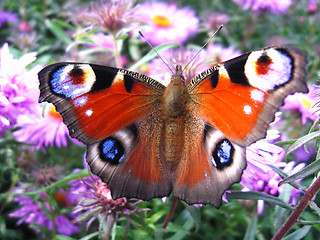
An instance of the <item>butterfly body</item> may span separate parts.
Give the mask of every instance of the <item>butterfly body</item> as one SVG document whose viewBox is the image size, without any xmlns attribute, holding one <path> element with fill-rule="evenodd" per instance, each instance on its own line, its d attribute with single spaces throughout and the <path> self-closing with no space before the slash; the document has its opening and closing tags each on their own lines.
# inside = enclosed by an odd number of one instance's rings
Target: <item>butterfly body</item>
<svg viewBox="0 0 320 240">
<path fill-rule="evenodd" d="M 145 75 L 127 70 L 82 63 L 57 63 L 44 68 L 39 74 L 41 95 L 39 100 L 52 102 L 61 114 L 69 129 L 70 135 L 87 144 L 87 154 L 86 158 L 92 172 L 102 178 L 111 190 L 113 198 L 132 197 L 148 200 L 152 198 L 172 195 L 189 203 L 209 203 L 217 207 L 221 206 L 221 195 L 233 184 L 240 181 L 242 173 L 246 166 L 245 155 L 245 147 L 265 136 L 267 127 L 274 117 L 274 113 L 281 105 L 286 96 L 295 92 L 307 92 L 305 73 L 306 58 L 303 52 L 293 47 L 282 46 L 260 49 L 217 65 L 199 74 L 186 85 L 181 66 L 177 67 L 167 87 Z"/>
</svg>

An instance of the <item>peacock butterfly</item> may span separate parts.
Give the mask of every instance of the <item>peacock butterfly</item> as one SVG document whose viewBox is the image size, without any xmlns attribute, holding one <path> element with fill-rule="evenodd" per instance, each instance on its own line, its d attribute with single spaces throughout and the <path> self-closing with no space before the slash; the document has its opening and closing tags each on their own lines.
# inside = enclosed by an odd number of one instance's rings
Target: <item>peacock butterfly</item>
<svg viewBox="0 0 320 240">
<path fill-rule="evenodd" d="M 251 52 L 212 67 L 196 76 L 186 85 L 181 66 L 176 66 L 176 71 L 167 87 L 146 75 L 128 70 L 83 63 L 57 63 L 46 67 L 39 72 L 40 88 L 40 101 L 52 102 L 68 127 L 71 136 L 81 141 L 87 145 L 86 159 L 93 173 L 101 177 L 111 190 L 113 199 L 121 197 L 132 197 L 145 200 L 172 195 L 190 204 L 201 203 L 220 207 L 222 194 L 241 178 L 242 172 L 246 168 L 245 147 L 265 136 L 268 125 L 274 119 L 274 115 L 286 96 L 298 92 L 308 92 L 305 79 L 306 55 L 300 50 L 291 46 L 279 46 L 266 48 Z"/>
</svg>

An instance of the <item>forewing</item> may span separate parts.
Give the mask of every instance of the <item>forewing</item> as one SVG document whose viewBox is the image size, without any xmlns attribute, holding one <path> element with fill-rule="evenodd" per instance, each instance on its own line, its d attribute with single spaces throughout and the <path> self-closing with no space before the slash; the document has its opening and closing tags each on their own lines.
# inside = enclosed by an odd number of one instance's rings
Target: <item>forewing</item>
<svg viewBox="0 0 320 240">
<path fill-rule="evenodd" d="M 113 68 L 90 64 L 72 63 L 56 63 L 45 68 L 39 73 L 40 87 L 40 101 L 47 101 L 53 103 L 68 127 L 71 136 L 87 144 L 102 140 L 128 125 L 136 121 L 141 119 L 158 107 L 163 91 L 165 87 L 156 81 L 144 75 L 121 69 Z"/>
<path fill-rule="evenodd" d="M 204 72 L 193 79 L 188 86 L 188 90 L 193 103 L 192 110 L 198 114 L 206 123 L 220 130 L 229 140 L 245 146 L 250 144 L 265 136 L 266 130 L 269 124 L 274 118 L 274 114 L 283 103 L 284 98 L 288 95 L 297 92 L 308 92 L 305 81 L 306 71 L 305 72 L 306 56 L 302 51 L 293 47 L 274 47 L 263 49 L 246 54 L 216 66 Z"/>
</svg>

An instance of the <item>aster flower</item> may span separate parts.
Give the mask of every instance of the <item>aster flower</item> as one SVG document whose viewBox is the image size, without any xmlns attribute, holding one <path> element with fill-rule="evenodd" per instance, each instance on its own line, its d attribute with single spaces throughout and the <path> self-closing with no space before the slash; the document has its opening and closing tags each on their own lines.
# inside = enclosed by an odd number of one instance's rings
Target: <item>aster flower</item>
<svg viewBox="0 0 320 240">
<path fill-rule="evenodd" d="M 215 32 L 220 26 L 225 24 L 229 22 L 230 21 L 230 17 L 228 14 L 217 12 L 207 12 L 203 18 L 203 25 L 205 28 Z"/>
<path fill-rule="evenodd" d="M 318 89 L 316 87 L 312 86 L 308 86 L 310 92 L 306 93 L 296 93 L 285 98 L 284 102 L 284 106 L 281 107 L 281 109 L 288 110 L 297 111 L 301 114 L 302 122 L 304 125 L 306 124 L 308 119 L 315 121 L 318 119 L 319 115 L 319 108 L 318 104 L 317 104 L 319 100 L 316 94 L 317 94 Z"/>
<path fill-rule="evenodd" d="M 91 190 L 84 192 L 80 193 L 82 197 L 79 201 L 77 206 L 74 209 L 73 213 L 78 215 L 74 221 L 87 221 L 87 229 L 89 228 L 92 222 L 100 217 L 104 220 L 100 220 L 99 228 L 99 232 L 102 233 L 103 225 L 106 222 L 106 227 L 105 238 L 108 239 L 111 233 L 111 229 L 112 229 L 115 222 L 118 218 L 123 216 L 127 218 L 133 213 L 148 210 L 146 209 L 139 209 L 136 205 L 142 200 L 131 200 L 125 197 L 113 200 L 111 196 L 111 192 L 107 185 L 99 179 L 92 177 L 91 181 L 83 181 L 89 188 Z"/>
<path fill-rule="evenodd" d="M 280 169 L 284 172 L 288 174 L 293 174 L 301 170 L 306 164 L 302 163 L 297 165 L 293 161 L 288 163 L 282 162 L 283 158 L 285 154 L 285 150 L 280 147 L 273 144 L 267 141 L 274 141 L 274 139 L 269 139 L 267 133 L 267 138 L 256 142 L 248 147 L 246 152 L 247 164 L 247 168 L 244 170 L 240 184 L 244 187 L 243 191 L 256 191 L 265 193 L 270 195 L 277 196 L 284 190 L 284 186 L 277 186 L 282 179 L 269 165 L 275 166 Z M 290 203 L 295 203 L 299 197 L 301 193 L 298 189 L 292 188 L 291 193 Z M 264 201 L 258 199 L 258 214 L 262 214 L 264 206 Z"/>
<path fill-rule="evenodd" d="M 212 66 L 217 64 L 231 59 L 237 57 L 242 54 L 241 51 L 236 50 L 234 47 L 235 46 L 224 47 L 220 44 L 210 44 L 206 49 L 206 53 L 208 60 L 207 60 L 210 66 L 211 65 Z"/>
<path fill-rule="evenodd" d="M 109 0 L 99 4 L 92 3 L 91 7 L 91 11 L 84 15 L 85 20 L 91 23 L 99 25 L 105 30 L 118 38 L 119 37 L 136 27 L 137 23 L 136 15 L 135 17 L 134 13 L 135 9 L 134 7 L 135 1 L 131 0 Z"/>
<path fill-rule="evenodd" d="M 147 3 L 147 2 L 140 5 L 139 6 L 136 13 L 139 18 L 142 22 L 146 24 L 142 31 L 145 37 L 149 40 L 151 44 L 156 45 L 167 43 L 183 43 L 191 36 L 195 34 L 198 29 L 199 19 L 195 16 L 195 12 L 189 8 L 185 8 L 179 9 L 174 3 L 170 4 L 163 2 L 155 2 Z"/>
<path fill-rule="evenodd" d="M 155 58 L 149 63 L 147 67 L 144 66 L 144 73 L 153 78 L 159 81 L 163 84 L 168 85 L 171 79 L 172 73 L 168 68 L 169 66 L 172 71 L 175 72 L 176 66 L 180 65 L 184 68 L 190 61 L 194 57 L 197 52 L 196 50 L 181 47 L 177 48 L 174 48 L 161 52 L 161 56 L 168 65 L 168 66 L 166 66 L 160 58 Z M 185 69 L 183 73 L 186 79 L 186 84 L 195 76 L 208 68 L 204 63 L 205 61 L 205 52 L 203 51 L 198 54 L 198 55 L 189 65 L 187 69 Z"/>
<path fill-rule="evenodd" d="M 22 195 L 18 195 L 14 198 L 14 202 L 17 202 L 21 207 L 21 208 L 9 214 L 9 217 L 20 218 L 17 222 L 17 225 L 21 225 L 23 223 L 30 224 L 30 225 L 34 224 L 45 227 L 52 231 L 54 227 L 51 219 L 46 214 L 42 209 L 45 208 L 47 213 L 48 212 L 54 211 L 53 207 L 48 204 L 47 200 L 47 195 L 44 191 L 40 196 L 40 201 L 35 201 L 28 197 Z M 67 215 L 60 214 L 54 213 L 57 214 L 54 219 L 57 233 L 64 235 L 68 235 L 69 236 L 79 231 L 79 227 L 75 225 L 71 222 L 71 217 Z M 24 190 L 19 188 L 18 192 L 22 192 Z"/>
<path fill-rule="evenodd" d="M 113 50 L 115 49 L 115 45 L 113 36 L 110 34 L 105 35 L 105 34 L 100 32 L 95 35 L 90 36 L 89 38 L 94 44 L 95 45 L 90 45 L 90 47 L 94 47 L 98 46 L 103 48 Z"/>
<path fill-rule="evenodd" d="M 271 13 L 278 14 L 283 13 L 291 6 L 292 2 L 291 0 L 243 0 L 232 0 L 236 3 L 242 6 L 243 6 L 243 10 L 246 10 L 251 9 L 255 12 L 259 13 L 267 11 L 268 12 L 273 12 Z"/>
<path fill-rule="evenodd" d="M 19 128 L 13 134 L 13 135 L 17 141 L 32 144 L 35 149 L 42 149 L 49 146 L 51 147 L 55 145 L 58 147 L 65 146 L 67 145 L 67 137 L 75 143 L 80 145 L 81 143 L 74 139 L 69 137 L 69 132 L 65 124 L 63 123 L 61 115 L 57 112 L 52 104 L 46 103 L 48 104 L 39 104 L 35 106 L 36 113 L 27 113 L 19 116 L 16 127 Z"/>
<path fill-rule="evenodd" d="M 161 57 L 166 61 L 170 68 L 174 71 L 177 65 L 180 65 L 184 67 L 188 65 L 187 69 L 183 73 L 186 79 L 186 85 L 194 77 L 198 74 L 219 63 L 220 62 L 225 61 L 240 55 L 242 52 L 238 51 L 232 46 L 225 48 L 218 44 L 212 44 L 207 47 L 207 49 L 203 49 L 200 53 L 196 50 L 192 49 L 187 49 L 182 47 L 176 48 L 161 52 Z M 146 73 L 151 77 L 155 79 L 160 80 L 163 84 L 167 85 L 170 81 L 172 73 L 162 61 L 161 59 L 155 58 L 149 64 Z M 191 60 L 191 59 L 198 53 L 195 59 Z"/>
<path fill-rule="evenodd" d="M 9 22 L 13 22 L 17 23 L 18 22 L 18 18 L 16 14 L 8 12 L 3 11 L 0 7 L 0 29 L 5 23 Z"/>
<path fill-rule="evenodd" d="M 28 71 L 25 66 L 27 66 L 36 59 L 36 53 L 34 52 L 26 54 L 19 59 L 14 59 L 12 54 L 10 54 L 8 44 L 5 43 L 0 50 L 0 135 L 5 134 L 5 129 L 12 129 L 15 125 L 17 121 L 17 117 L 22 114 L 29 112 L 33 112 L 35 107 L 38 103 L 39 92 L 38 85 L 38 79 L 37 74 L 41 67 L 37 66 Z"/>
</svg>

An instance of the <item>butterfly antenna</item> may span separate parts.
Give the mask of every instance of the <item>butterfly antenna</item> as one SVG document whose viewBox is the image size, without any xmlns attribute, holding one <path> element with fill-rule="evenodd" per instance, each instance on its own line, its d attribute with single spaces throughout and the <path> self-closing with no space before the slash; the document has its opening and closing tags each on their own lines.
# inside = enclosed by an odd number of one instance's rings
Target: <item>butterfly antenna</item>
<svg viewBox="0 0 320 240">
<path fill-rule="evenodd" d="M 143 35 L 141 31 L 139 31 L 139 35 L 146 41 L 151 48 L 158 56 L 162 61 L 168 68 L 172 73 L 173 75 L 174 73 L 174 72 L 170 67 L 164 60 L 160 55 L 157 50 L 153 47 L 146 37 Z"/>
<path fill-rule="evenodd" d="M 206 42 L 198 51 L 192 58 L 189 62 L 184 68 L 183 71 L 187 68 L 190 64 L 199 54 L 204 48 L 205 47 L 207 46 L 210 41 L 214 38 L 216 34 L 218 34 L 223 27 L 223 25 L 220 25 L 218 29 L 214 32 Z"/>
</svg>

